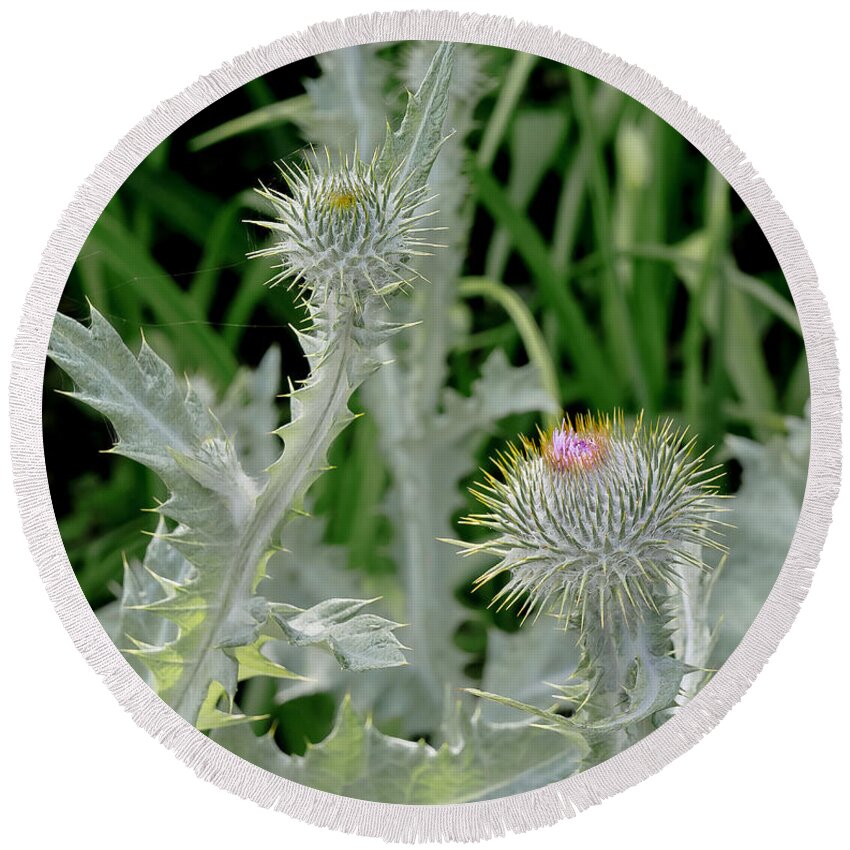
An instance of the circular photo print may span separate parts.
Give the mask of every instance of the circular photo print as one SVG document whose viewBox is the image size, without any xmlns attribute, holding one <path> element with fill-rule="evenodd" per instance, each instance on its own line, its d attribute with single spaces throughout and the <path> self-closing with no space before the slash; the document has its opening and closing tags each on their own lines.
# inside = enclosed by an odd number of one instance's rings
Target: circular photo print
<svg viewBox="0 0 850 850">
<path fill-rule="evenodd" d="M 495 799 L 544 787 L 612 758 L 677 714 L 733 654 L 767 597 L 786 557 L 802 504 L 809 458 L 809 372 L 798 317 L 779 264 L 748 208 L 701 153 L 649 109 L 592 76 L 534 55 L 462 43 L 400 42 L 342 49 L 282 67 L 225 96 L 182 125 L 141 163 L 103 211 L 72 268 L 53 326 L 45 375 L 43 438 L 50 488 L 61 536 L 83 592 L 107 634 L 149 688 L 191 725 L 246 761 L 315 790 L 384 803 L 451 804 Z"/>
</svg>

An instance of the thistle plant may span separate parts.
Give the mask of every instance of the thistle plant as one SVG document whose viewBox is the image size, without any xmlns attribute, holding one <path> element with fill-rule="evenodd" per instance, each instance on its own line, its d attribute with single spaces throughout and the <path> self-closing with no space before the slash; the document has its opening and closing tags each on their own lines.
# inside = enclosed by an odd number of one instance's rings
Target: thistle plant
<svg viewBox="0 0 850 850">
<path fill-rule="evenodd" d="M 254 676 L 296 677 L 261 651 L 270 641 L 281 640 L 299 646 L 322 643 L 345 669 L 360 670 L 405 664 L 402 646 L 393 633 L 399 624 L 362 610 L 370 600 L 326 599 L 307 610 L 263 596 L 261 585 L 281 527 L 302 509 L 304 494 L 325 469 L 331 441 L 355 418 L 347 405 L 354 390 L 380 365 L 379 350 L 404 325 L 380 320 L 374 307 L 415 278 L 406 261 L 421 246 L 416 210 L 427 196 L 426 179 L 442 142 L 452 47 L 441 46 L 397 134 L 388 131 L 384 148 L 366 165 L 356 155 L 337 164 L 283 168 L 290 194 L 260 191 L 272 203 L 276 219 L 262 223 L 278 237 L 264 252 L 281 258 L 275 283 L 285 277 L 298 286 L 311 322 L 298 336 L 310 366 L 309 378 L 290 394 L 291 421 L 276 431 L 286 446 L 278 459 L 257 477 L 243 470 L 234 441 L 190 386 L 183 388 L 163 360 L 144 342 L 138 356 L 131 353 L 105 319 L 92 308 L 90 328 L 57 314 L 49 354 L 78 386 L 71 396 L 108 416 L 119 438 L 111 451 L 142 462 L 160 476 L 170 495 L 157 509 L 162 519 L 142 565 L 128 565 L 124 588 L 122 625 L 138 628 L 120 637 L 128 656 L 145 667 L 157 692 L 190 722 L 208 730 L 247 720 L 233 708 L 237 681 Z"/>
<path fill-rule="evenodd" d="M 717 499 L 718 466 L 705 467 L 706 452 L 696 455 L 697 438 L 675 429 L 670 419 L 647 425 L 641 415 L 629 429 L 622 415 L 568 418 L 533 441 L 525 437 L 496 456 L 497 474 L 490 474 L 472 493 L 488 512 L 467 516 L 465 524 L 482 527 L 494 534 L 481 542 L 458 542 L 465 554 L 487 553 L 499 561 L 477 579 L 478 586 L 507 575 L 493 602 L 503 607 L 519 605 L 524 615 L 548 613 L 577 633 L 583 659 L 570 682 L 557 688 L 558 704 L 572 719 L 479 691 L 475 693 L 544 716 L 553 727 L 579 726 L 597 733 L 633 726 L 673 706 L 688 666 L 674 651 L 672 621 L 679 615 L 671 602 L 689 572 L 710 573 L 703 550 L 722 551 Z"/>
<path fill-rule="evenodd" d="M 728 185 L 671 127 L 616 90 L 539 57 L 472 44 L 368 44 L 322 54 L 308 77 L 287 80 L 284 68 L 247 85 L 251 114 L 231 99 L 232 119 L 210 129 L 207 115 L 190 121 L 140 166 L 99 219 L 74 269 L 62 310 L 90 301 L 90 325 L 57 315 L 50 348 L 49 386 L 70 378 L 75 398 L 111 427 L 111 456 L 79 478 L 67 447 L 63 401 L 45 397 L 45 440 L 63 539 L 84 591 L 109 635 L 146 682 L 179 713 L 235 754 L 291 780 L 337 794 L 404 804 L 462 803 L 529 791 L 597 764 L 647 733 L 692 696 L 733 650 L 765 599 L 793 533 L 806 480 L 808 371 L 793 306 L 781 292 L 779 268 L 763 281 L 740 270 L 738 252 L 758 242 L 742 208 L 732 216 Z M 608 414 L 560 418 L 563 407 L 647 412 L 647 418 Z M 715 463 L 738 459 L 741 472 L 721 481 Z M 783 358 L 764 358 L 768 336 L 783 341 Z M 228 138 L 227 175 L 211 147 Z M 185 273 L 187 239 L 199 259 L 190 280 Z M 727 533 L 719 499 L 735 490 Z M 273 103 L 283 82 L 300 94 Z M 690 427 L 688 434 L 659 416 L 663 410 Z"/>
</svg>

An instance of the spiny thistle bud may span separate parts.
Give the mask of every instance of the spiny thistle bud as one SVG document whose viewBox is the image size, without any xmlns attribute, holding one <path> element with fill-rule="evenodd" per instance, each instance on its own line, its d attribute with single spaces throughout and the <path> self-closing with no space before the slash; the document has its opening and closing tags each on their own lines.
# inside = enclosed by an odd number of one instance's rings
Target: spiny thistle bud
<svg viewBox="0 0 850 850">
<path fill-rule="evenodd" d="M 706 569 L 701 557 L 702 547 L 722 549 L 717 539 L 715 468 L 703 468 L 704 454 L 694 456 L 695 438 L 689 439 L 668 420 L 646 426 L 641 415 L 632 429 L 627 429 L 622 416 L 585 416 L 566 420 L 534 441 L 523 438 L 519 448 L 513 445 L 495 459 L 501 476 L 486 474 L 486 483 L 471 492 L 490 512 L 470 516 L 463 522 L 492 529 L 497 536 L 489 542 L 461 544 L 468 554 L 482 551 L 499 557 L 501 561 L 478 578 L 478 586 L 506 572 L 511 577 L 494 599 L 506 607 L 523 597 L 525 612 L 548 610 L 583 629 L 588 608 L 604 623 L 613 605 L 628 621 L 630 612 L 657 611 L 685 563 Z"/>
<path fill-rule="evenodd" d="M 283 164 L 279 167 L 290 194 L 263 187 L 258 193 L 273 204 L 276 220 L 252 222 L 272 230 L 277 238 L 271 246 L 254 252 L 254 256 L 272 256 L 280 259 L 279 272 L 270 283 L 274 285 L 284 281 L 300 288 L 300 294 L 312 308 L 320 307 L 334 297 L 346 299 L 355 310 L 361 310 L 368 299 L 375 296 L 385 299 L 392 292 L 408 285 L 419 275 L 408 263 L 412 256 L 424 254 L 423 248 L 436 246 L 423 239 L 423 234 L 432 229 L 421 225 L 431 213 L 417 214 L 417 209 L 429 200 L 426 186 L 413 186 L 410 171 L 403 175 L 403 162 L 392 168 L 382 168 L 377 152 L 369 163 L 363 162 L 356 154 L 336 165 L 326 150 L 326 162 L 308 158 L 303 165 Z"/>
</svg>

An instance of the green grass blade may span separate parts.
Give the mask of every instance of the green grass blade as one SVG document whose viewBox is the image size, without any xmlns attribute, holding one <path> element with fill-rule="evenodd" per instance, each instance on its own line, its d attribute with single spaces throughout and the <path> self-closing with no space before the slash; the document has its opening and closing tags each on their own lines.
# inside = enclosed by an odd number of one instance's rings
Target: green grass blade
<svg viewBox="0 0 850 850">
<path fill-rule="evenodd" d="M 466 277 L 459 282 L 459 296 L 464 297 L 480 296 L 494 301 L 500 305 L 509 316 L 516 327 L 525 347 L 529 359 L 537 367 L 543 387 L 560 409 L 562 402 L 557 373 L 545 340 L 531 313 L 523 300 L 512 290 L 500 282 L 482 277 Z M 557 424 L 559 417 L 549 417 L 551 424 Z"/>
<path fill-rule="evenodd" d="M 675 293 L 675 280 L 672 268 L 632 255 L 631 260 L 633 286 L 631 304 L 648 385 L 658 413 L 664 407 L 669 386 L 669 338 L 673 321 L 673 300 Z M 682 137 L 665 122 L 653 114 L 644 114 L 640 127 L 646 132 L 650 157 L 648 181 L 641 191 L 637 209 L 636 238 L 638 243 L 667 243 L 671 224 L 679 220 Z"/>
<path fill-rule="evenodd" d="M 478 168 L 489 169 L 492 164 L 532 70 L 538 58 L 529 53 L 516 52 L 502 84 L 495 106 L 485 129 L 476 157 Z"/>
<path fill-rule="evenodd" d="M 151 309 L 160 323 L 180 327 L 180 342 L 196 367 L 204 370 L 218 383 L 226 385 L 235 373 L 237 366 L 234 356 L 222 339 L 212 328 L 201 311 L 189 295 L 182 291 L 170 275 L 162 269 L 132 234 L 111 216 L 105 213 L 98 221 L 87 243 L 91 250 L 99 253 L 106 265 L 127 282 L 133 284 L 133 291 L 140 301 Z"/>
<path fill-rule="evenodd" d="M 107 293 L 107 283 L 105 277 L 105 270 L 99 255 L 84 248 L 78 257 L 74 267 L 79 277 L 82 290 L 88 300 L 92 303 L 103 313 L 108 313 L 110 309 Z"/>
<path fill-rule="evenodd" d="M 617 365 L 622 383 L 627 380 L 638 403 L 645 408 L 650 406 L 649 390 L 623 285 L 620 280 L 614 253 L 614 238 L 611 229 L 611 200 L 602 153 L 585 75 L 581 72 L 570 69 L 570 78 L 577 118 L 583 137 L 587 139 L 592 151 L 590 170 L 591 211 L 597 245 L 603 259 L 602 280 L 602 314 L 610 360 Z"/>
<path fill-rule="evenodd" d="M 683 391 L 684 408 L 689 422 L 704 436 L 707 430 L 705 417 L 716 413 L 708 411 L 703 386 L 705 379 L 704 367 L 705 315 L 712 284 L 717 284 L 721 250 L 725 242 L 728 225 L 728 185 L 723 177 L 711 166 L 707 164 L 705 187 L 705 200 L 706 236 L 699 274 L 689 304 L 683 343 L 684 376 Z M 724 310 L 719 316 L 717 332 L 723 324 Z M 731 299 L 724 298 L 724 303 L 731 306 Z"/>
<path fill-rule="evenodd" d="M 559 272 L 567 274 L 574 251 L 587 187 L 587 181 L 593 150 L 589 140 L 580 135 L 576 142 L 576 150 L 569 164 L 565 170 L 561 192 L 556 210 L 551 252 L 551 262 Z M 594 116 L 597 129 L 597 139 L 600 143 L 606 140 L 614 130 L 626 100 L 620 92 L 609 86 L 600 86 L 594 94 L 593 99 Z"/>
<path fill-rule="evenodd" d="M 804 349 L 800 354 L 788 381 L 784 399 L 784 408 L 787 413 L 798 417 L 804 415 L 806 404 L 810 396 L 810 381 L 808 365 L 808 359 Z"/>
<path fill-rule="evenodd" d="M 222 336 L 226 344 L 234 351 L 238 347 L 245 333 L 250 327 L 250 320 L 254 312 L 261 303 L 267 299 L 270 308 L 277 315 L 282 315 L 286 322 L 296 328 L 300 328 L 304 325 L 305 311 L 295 303 L 296 292 L 280 285 L 271 289 L 266 285 L 275 273 L 271 266 L 271 261 L 258 258 L 247 261 L 247 266 L 222 321 Z"/>
<path fill-rule="evenodd" d="M 732 265 L 729 271 L 731 285 L 765 307 L 797 334 L 803 336 L 798 316 L 793 303 L 764 282 L 750 275 L 745 274 Z"/>
<path fill-rule="evenodd" d="M 510 203 L 504 191 L 489 172 L 473 167 L 472 176 L 479 199 L 497 222 L 511 232 L 517 249 L 540 287 L 542 294 L 551 308 L 557 312 L 562 322 L 564 344 L 571 357 L 575 370 L 582 382 L 586 397 L 591 404 L 600 408 L 610 408 L 619 403 L 622 397 L 617 379 L 609 368 L 595 336 L 574 297 L 550 262 L 548 249 L 536 227 Z"/>
<path fill-rule="evenodd" d="M 519 113 L 514 121 L 509 139 L 511 166 L 507 189 L 508 196 L 517 209 L 525 211 L 538 191 L 541 183 L 563 142 L 567 127 L 567 117 L 563 111 L 554 109 L 526 109 Z M 509 232 L 503 228 L 498 228 L 488 246 L 485 265 L 485 275 L 494 280 L 502 280 L 513 247 Z"/>
<path fill-rule="evenodd" d="M 220 206 L 219 199 L 198 188 L 172 169 L 161 174 L 139 167 L 124 185 L 124 189 L 138 202 L 145 204 L 155 216 L 175 232 L 188 237 L 197 244 L 203 244 L 207 236 L 210 223 L 214 218 Z"/>
<path fill-rule="evenodd" d="M 237 249 L 233 250 L 235 231 L 244 229 L 239 212 L 244 209 L 256 210 L 260 207 L 256 193 L 247 191 L 239 194 L 220 209 L 213 221 L 204 244 L 201 259 L 190 286 L 191 295 L 202 312 L 207 314 L 212 303 L 219 274 L 223 267 L 230 261 L 246 262 L 243 239 Z"/>
<path fill-rule="evenodd" d="M 286 100 L 264 106 L 222 124 L 191 139 L 188 143 L 188 149 L 194 153 L 226 140 L 242 134 L 264 130 L 287 123 L 300 121 L 306 117 L 312 109 L 309 95 L 296 95 Z"/>
<path fill-rule="evenodd" d="M 725 365 L 730 381 L 744 408 L 749 411 L 764 415 L 777 410 L 776 390 L 765 359 L 765 354 L 760 332 L 747 299 L 739 290 L 729 287 L 727 294 L 725 354 Z M 769 434 L 766 429 L 756 428 L 756 434 L 759 439 L 765 439 Z"/>
<path fill-rule="evenodd" d="M 373 421 L 368 416 L 361 416 L 352 426 L 352 433 L 344 468 L 334 482 L 328 482 L 336 505 L 332 515 L 336 521 L 334 530 L 337 539 L 347 543 L 349 567 L 367 570 L 375 564 L 379 548 L 378 533 L 382 517 L 382 502 L 386 481 L 385 463 L 379 451 L 377 430 Z"/>
<path fill-rule="evenodd" d="M 742 272 L 736 267 L 733 257 L 728 257 L 725 263 L 725 271 L 730 285 L 760 304 L 784 323 L 798 335 L 802 334 L 798 316 L 792 302 L 783 296 L 762 280 Z M 701 268 L 704 260 L 681 247 L 645 242 L 626 249 L 618 249 L 616 253 L 617 257 L 625 257 L 678 266 L 694 266 Z M 569 269 L 566 277 L 571 280 L 599 269 L 602 264 L 602 256 L 598 251 L 588 255 Z M 691 238 L 698 239 L 704 231 L 696 231 Z"/>
</svg>

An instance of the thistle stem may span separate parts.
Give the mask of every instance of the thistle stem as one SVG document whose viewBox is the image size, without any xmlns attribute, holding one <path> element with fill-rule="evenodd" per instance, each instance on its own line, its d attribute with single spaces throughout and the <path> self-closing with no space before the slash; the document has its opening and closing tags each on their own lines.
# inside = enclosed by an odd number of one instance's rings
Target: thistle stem
<svg viewBox="0 0 850 850">
<path fill-rule="evenodd" d="M 332 333 L 325 350 L 316 364 L 308 384 L 292 396 L 303 404 L 302 413 L 285 428 L 286 444 L 282 458 L 269 468 L 266 486 L 257 498 L 253 514 L 245 519 L 237 551 L 241 553 L 240 560 L 227 574 L 215 607 L 210 611 L 198 634 L 199 650 L 195 655 L 192 672 L 180 678 L 178 691 L 168 694 L 170 704 L 183 716 L 194 721 L 206 695 L 196 685 L 208 652 L 219 644 L 220 634 L 227 626 L 227 615 L 236 600 L 252 594 L 259 579 L 258 570 L 273 543 L 274 533 L 296 506 L 320 472 L 331 443 L 352 418 L 347 404 L 357 384 L 350 377 L 361 370 L 356 365 L 367 366 L 368 359 L 352 339 L 353 323 L 349 316 Z"/>
</svg>

